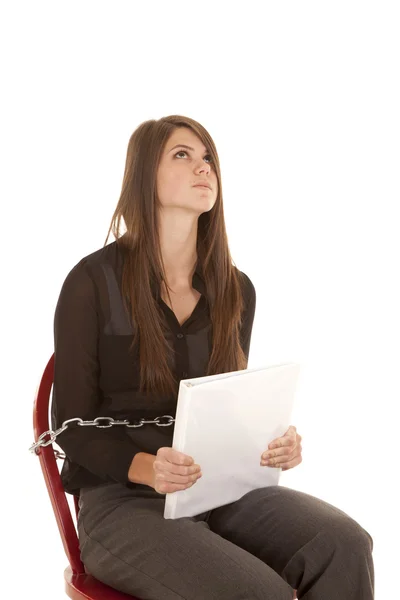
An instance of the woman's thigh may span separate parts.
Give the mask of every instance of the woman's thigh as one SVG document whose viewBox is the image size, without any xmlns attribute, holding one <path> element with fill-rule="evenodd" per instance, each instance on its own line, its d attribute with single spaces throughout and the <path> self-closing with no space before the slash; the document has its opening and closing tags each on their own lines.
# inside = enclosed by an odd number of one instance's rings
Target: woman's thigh
<svg viewBox="0 0 400 600">
<path fill-rule="evenodd" d="M 342 510 L 312 495 L 279 485 L 261 488 L 249 492 L 236 502 L 211 510 L 208 517 L 208 523 L 211 530 L 260 559 L 269 566 L 295 589 L 299 588 L 305 564 L 311 569 L 317 570 L 325 555 L 328 560 L 335 548 L 345 549 L 350 556 L 359 551 L 372 552 L 373 540 L 368 532 Z"/>
<path fill-rule="evenodd" d="M 239 600 L 251 598 L 255 600 L 292 600 L 293 590 L 277 573 L 258 558 L 212 531 L 206 520 L 207 513 L 194 517 L 171 520 L 163 518 L 165 497 L 152 492 L 135 495 L 135 491 L 120 484 L 112 484 L 82 491 L 78 527 L 81 555 L 86 571 L 99 580 L 123 592 L 137 596 L 143 600 L 213 600 Z"/>
</svg>

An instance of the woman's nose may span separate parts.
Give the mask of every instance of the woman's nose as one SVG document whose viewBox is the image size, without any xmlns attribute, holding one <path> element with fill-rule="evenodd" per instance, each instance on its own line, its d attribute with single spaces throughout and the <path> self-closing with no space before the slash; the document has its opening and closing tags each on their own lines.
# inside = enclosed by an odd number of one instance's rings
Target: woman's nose
<svg viewBox="0 0 400 600">
<path fill-rule="evenodd" d="M 209 172 L 210 170 L 210 165 L 207 163 L 203 162 L 199 168 L 202 171 Z"/>
</svg>

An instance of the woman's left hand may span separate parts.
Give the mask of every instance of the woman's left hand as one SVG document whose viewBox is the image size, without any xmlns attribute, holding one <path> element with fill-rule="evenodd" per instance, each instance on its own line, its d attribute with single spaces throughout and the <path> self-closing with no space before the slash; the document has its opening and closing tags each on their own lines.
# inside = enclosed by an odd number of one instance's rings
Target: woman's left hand
<svg viewBox="0 0 400 600">
<path fill-rule="evenodd" d="M 270 443 L 267 450 L 262 454 L 260 466 L 265 466 L 266 465 L 271 467 L 280 468 L 285 471 L 298 465 L 302 462 L 302 458 L 301 454 L 302 450 L 301 442 L 302 438 L 297 432 L 295 426 L 290 426 L 284 436 L 277 438 Z"/>
</svg>

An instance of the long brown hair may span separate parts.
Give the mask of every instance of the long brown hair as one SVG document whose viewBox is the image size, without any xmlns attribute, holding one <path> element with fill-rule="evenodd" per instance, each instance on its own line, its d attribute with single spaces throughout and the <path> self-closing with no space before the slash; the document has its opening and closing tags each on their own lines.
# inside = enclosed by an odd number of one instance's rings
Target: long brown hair
<svg viewBox="0 0 400 600">
<path fill-rule="evenodd" d="M 180 382 L 174 377 L 172 359 L 174 351 L 165 338 L 166 321 L 158 303 L 162 282 L 166 281 L 158 232 L 158 202 L 156 184 L 157 171 L 164 147 L 173 131 L 178 127 L 189 127 L 204 144 L 212 158 L 212 165 L 218 178 L 218 196 L 212 209 L 198 217 L 197 247 L 198 262 L 205 284 L 212 325 L 212 351 L 205 375 L 241 370 L 247 368 L 247 360 L 240 343 L 240 331 L 244 302 L 241 272 L 232 263 L 224 220 L 222 186 L 219 160 L 215 144 L 206 129 L 195 120 L 179 115 L 172 115 L 155 120 L 148 120 L 139 125 L 129 139 L 121 193 L 109 227 L 106 244 L 111 230 L 124 256 L 122 283 L 122 294 L 125 305 L 136 325 L 134 339 L 130 348 L 139 343 L 140 379 L 140 391 L 177 396 Z M 122 218 L 127 231 L 122 236 L 120 228 Z"/>
</svg>

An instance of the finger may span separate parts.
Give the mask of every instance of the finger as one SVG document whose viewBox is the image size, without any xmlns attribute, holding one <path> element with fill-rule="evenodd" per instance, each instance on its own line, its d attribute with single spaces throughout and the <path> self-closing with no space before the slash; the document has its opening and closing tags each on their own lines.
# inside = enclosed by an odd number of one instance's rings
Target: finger
<svg viewBox="0 0 400 600">
<path fill-rule="evenodd" d="M 271 449 L 293 445 L 296 439 L 294 436 L 294 438 L 290 436 L 283 436 L 285 437 L 278 438 L 269 444 L 268 448 Z"/>
<path fill-rule="evenodd" d="M 181 475 L 165 471 L 163 472 L 159 472 L 155 475 L 158 482 L 172 483 L 176 484 L 180 484 L 184 485 L 190 482 L 196 482 L 201 476 L 202 478 L 202 473 L 200 472 L 188 475 Z"/>
<path fill-rule="evenodd" d="M 291 425 L 284 434 L 284 436 L 290 436 L 295 437 L 297 432 L 296 427 Z"/>
<path fill-rule="evenodd" d="M 192 457 L 176 450 L 170 447 L 164 447 L 158 450 L 158 456 L 161 456 L 165 460 L 173 464 L 184 465 L 191 465 L 195 462 Z"/>
<path fill-rule="evenodd" d="M 261 458 L 262 460 L 266 460 L 277 457 L 284 457 L 289 458 L 289 455 L 293 453 L 296 448 L 293 446 L 283 446 L 285 447 L 278 448 L 274 450 L 270 450 L 263 453 Z"/>
<path fill-rule="evenodd" d="M 302 451 L 301 443 L 292 448 L 288 447 L 280 448 L 263 454 L 260 461 L 264 464 L 275 465 L 282 462 L 289 461 L 296 457 L 299 453 L 300 455 Z M 265 456 L 268 458 L 263 458 Z"/>
<path fill-rule="evenodd" d="M 293 453 L 288 456 L 279 456 L 271 460 L 270 466 L 271 465 L 279 467 L 291 468 L 297 464 L 299 459 L 302 460 L 301 446 L 295 449 Z"/>
<path fill-rule="evenodd" d="M 187 465 L 183 465 L 175 464 L 164 459 L 155 458 L 157 459 L 154 462 L 153 467 L 156 472 L 164 473 L 168 472 L 176 475 L 187 476 L 198 472 L 202 469 L 199 464 Z"/>
<path fill-rule="evenodd" d="M 165 482 L 162 482 L 156 485 L 158 493 L 173 493 L 177 491 L 188 489 L 193 486 L 196 482 L 192 482 L 188 484 L 173 484 Z"/>
<path fill-rule="evenodd" d="M 297 456 L 292 459 L 288 460 L 271 459 L 267 465 L 262 465 L 274 468 L 281 468 L 285 470 L 292 468 L 302 462 L 302 458 L 301 455 L 295 455 Z"/>
<path fill-rule="evenodd" d="M 289 445 L 293 443 L 297 440 L 297 435 L 298 435 L 294 430 L 295 428 L 291 426 L 287 432 L 281 437 L 271 441 L 270 445 L 269 443 L 269 448 L 271 448 L 280 447 L 285 445 Z"/>
</svg>

